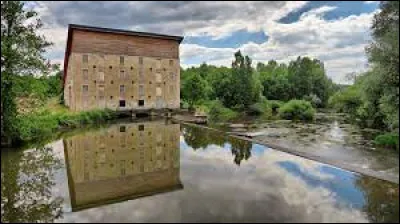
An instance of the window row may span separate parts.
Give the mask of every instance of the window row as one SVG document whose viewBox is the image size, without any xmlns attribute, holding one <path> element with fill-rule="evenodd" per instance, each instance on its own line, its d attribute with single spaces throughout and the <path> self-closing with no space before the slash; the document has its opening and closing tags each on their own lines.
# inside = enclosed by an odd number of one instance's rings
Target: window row
<svg viewBox="0 0 400 224">
<path fill-rule="evenodd" d="M 88 64 L 88 55 L 82 55 L 82 63 L 84 64 Z M 120 65 L 124 65 L 125 63 L 125 58 L 124 56 L 120 56 Z M 141 64 L 142 66 L 143 62 L 143 57 L 139 57 L 139 64 Z M 172 66 L 174 65 L 174 61 L 173 60 L 169 60 L 169 65 Z M 159 59 L 157 60 L 162 60 L 160 59 Z"/>
<path fill-rule="evenodd" d="M 82 72 L 83 79 L 84 81 L 88 81 L 89 79 L 88 69 L 83 69 Z M 125 80 L 129 77 L 128 76 L 124 70 L 121 70 L 119 75 L 121 80 Z M 99 80 L 100 81 L 104 81 L 105 77 L 105 76 L 104 72 L 97 72 Z M 173 81 L 175 81 L 177 76 L 175 73 L 171 72 L 169 75 L 169 79 Z M 162 77 L 161 73 L 156 73 L 156 82 L 162 82 Z M 143 72 L 141 69 L 139 72 L 139 80 L 140 80 L 144 81 L 144 77 Z"/>
</svg>

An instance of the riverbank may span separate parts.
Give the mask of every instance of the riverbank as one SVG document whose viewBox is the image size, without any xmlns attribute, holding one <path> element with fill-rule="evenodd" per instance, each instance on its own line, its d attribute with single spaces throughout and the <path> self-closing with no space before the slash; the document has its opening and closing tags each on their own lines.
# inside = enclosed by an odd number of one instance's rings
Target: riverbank
<svg viewBox="0 0 400 224">
<path fill-rule="evenodd" d="M 15 133 L 12 141 L 7 142 L 13 146 L 16 146 L 35 141 L 41 141 L 45 139 L 50 139 L 54 136 L 58 135 L 61 131 L 70 130 L 87 125 L 101 123 L 115 119 L 119 117 L 119 114 L 115 111 L 106 109 L 102 110 L 96 110 L 81 112 L 73 112 L 59 103 L 58 99 L 55 98 L 50 100 L 45 104 L 38 108 L 31 108 L 24 113 L 19 113 L 16 118 Z"/>
</svg>

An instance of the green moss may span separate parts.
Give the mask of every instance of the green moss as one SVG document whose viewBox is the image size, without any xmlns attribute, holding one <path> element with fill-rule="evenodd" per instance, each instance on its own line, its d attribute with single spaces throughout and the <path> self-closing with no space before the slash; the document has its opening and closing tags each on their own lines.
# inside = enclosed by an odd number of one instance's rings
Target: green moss
<svg viewBox="0 0 400 224">
<path fill-rule="evenodd" d="M 310 121 L 308 120 L 313 120 L 315 116 L 315 110 L 312 106 L 310 102 L 302 100 L 291 100 L 282 106 L 279 110 L 279 115 L 282 119 L 293 120 L 305 120 Z"/>
<path fill-rule="evenodd" d="M 399 151 L 399 134 L 397 133 L 388 133 L 380 135 L 379 135 L 374 139 L 374 143 L 379 146 L 395 149 L 398 151 Z"/>
</svg>

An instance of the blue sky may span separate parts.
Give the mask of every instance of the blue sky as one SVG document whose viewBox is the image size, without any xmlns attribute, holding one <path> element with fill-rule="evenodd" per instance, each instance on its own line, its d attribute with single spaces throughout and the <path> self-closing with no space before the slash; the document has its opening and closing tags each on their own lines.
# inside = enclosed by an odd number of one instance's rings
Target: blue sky
<svg viewBox="0 0 400 224">
<path fill-rule="evenodd" d="M 69 23 L 161 33 L 176 35 L 183 35 L 185 38 L 180 47 L 180 58 L 182 67 L 196 66 L 204 62 L 216 65 L 230 66 L 235 51 L 240 50 L 251 57 L 254 63 L 265 62 L 272 59 L 285 64 L 298 56 L 310 56 L 324 61 L 327 73 L 335 82 L 348 83 L 345 77 L 347 73 L 364 71 L 368 66 L 364 49 L 371 40 L 370 29 L 373 16 L 379 8 L 379 2 L 363 1 L 346 2 L 342 1 L 325 1 L 309 2 L 305 1 L 285 2 L 71 2 L 43 2 L 29 3 L 29 7 L 34 7 L 39 13 L 45 25 L 45 29 L 41 31 L 54 45 L 46 55 L 54 62 L 62 63 L 65 47 L 67 28 Z"/>
</svg>

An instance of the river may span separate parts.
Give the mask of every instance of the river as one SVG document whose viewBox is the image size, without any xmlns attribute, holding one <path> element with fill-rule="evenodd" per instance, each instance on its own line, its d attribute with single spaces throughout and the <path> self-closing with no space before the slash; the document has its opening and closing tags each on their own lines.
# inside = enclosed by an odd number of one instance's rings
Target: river
<svg viewBox="0 0 400 224">
<path fill-rule="evenodd" d="M 229 124 L 215 125 L 210 126 L 237 135 L 246 135 L 259 142 L 266 145 L 271 144 L 282 146 L 292 153 L 304 155 L 305 157 L 329 163 L 340 167 L 381 178 L 392 182 L 399 183 L 399 153 L 394 150 L 381 148 L 377 148 L 373 143 L 374 137 L 378 135 L 381 131 L 370 129 L 363 129 L 351 124 L 342 114 L 319 113 L 315 122 L 295 122 L 284 120 L 267 121 L 251 117 L 242 117 L 238 120 Z"/>
<path fill-rule="evenodd" d="M 209 130 L 158 119 L 154 120 L 123 121 L 84 131 L 55 141 L 40 147 L 25 149 L 2 149 L 1 154 L 1 222 L 7 222 L 399 222 L 399 185 L 358 174 L 279 151 L 257 144 Z M 331 135 L 340 139 L 342 135 L 334 131 Z"/>
</svg>

